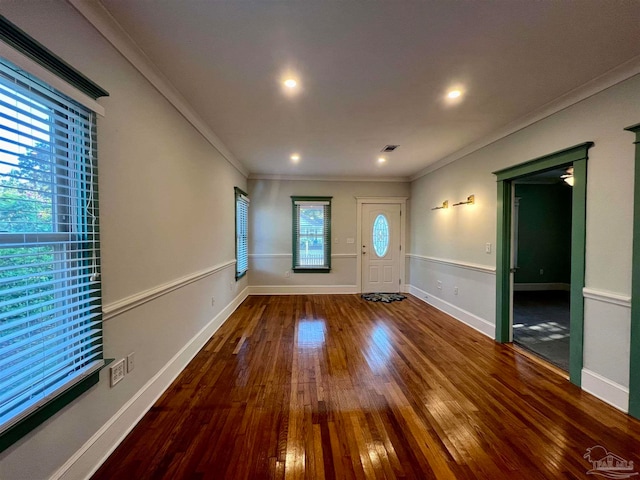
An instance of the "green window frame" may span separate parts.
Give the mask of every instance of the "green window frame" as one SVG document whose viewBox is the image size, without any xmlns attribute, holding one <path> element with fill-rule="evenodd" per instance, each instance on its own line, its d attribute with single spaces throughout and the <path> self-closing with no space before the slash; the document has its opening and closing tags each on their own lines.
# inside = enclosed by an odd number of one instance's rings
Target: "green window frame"
<svg viewBox="0 0 640 480">
<path fill-rule="evenodd" d="M 235 201 L 235 241 L 236 263 L 236 272 L 235 277 L 236 281 L 245 276 L 248 270 L 248 210 L 250 201 L 247 193 L 237 187 L 234 187 Z"/>
<path fill-rule="evenodd" d="M 96 115 L 91 108 L 77 102 L 5 59 L 0 59 L 0 98 L 2 102 L 0 128 L 0 262 L 0 451 L 3 451 L 99 382 L 99 370 L 111 362 L 103 358 Z M 94 100 L 109 94 L 85 77 L 0 15 L 0 39 Z"/>
<path fill-rule="evenodd" d="M 331 203 L 332 197 L 291 196 L 292 204 L 292 272 L 297 273 L 329 273 L 331 269 Z"/>
</svg>

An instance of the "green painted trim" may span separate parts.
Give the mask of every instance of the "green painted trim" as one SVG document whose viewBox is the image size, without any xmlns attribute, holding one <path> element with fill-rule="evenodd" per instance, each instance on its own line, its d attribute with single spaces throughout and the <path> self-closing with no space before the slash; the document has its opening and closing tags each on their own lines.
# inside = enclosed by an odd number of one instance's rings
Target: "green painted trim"
<svg viewBox="0 0 640 480">
<path fill-rule="evenodd" d="M 499 181 L 497 191 L 497 222 L 498 228 L 496 240 L 496 250 L 497 254 L 496 263 L 496 327 L 495 340 L 501 343 L 505 343 L 510 341 L 510 311 L 511 307 L 510 296 L 510 278 L 511 238 L 511 213 L 512 205 L 511 198 L 512 186 L 510 181 Z"/>
<path fill-rule="evenodd" d="M 629 414 L 640 419 L 640 123 L 624 129 L 635 134 L 634 198 L 633 225 L 632 261 L 631 310 L 630 349 L 629 402 Z"/>
<path fill-rule="evenodd" d="M 554 169 L 566 164 L 570 164 L 576 161 L 583 159 L 588 158 L 588 149 L 593 146 L 593 142 L 587 142 L 565 149 L 513 166 L 493 172 L 497 177 L 497 181 L 508 180 L 512 180 L 535 173 L 540 173 L 544 171 Z"/>
<path fill-rule="evenodd" d="M 625 131 L 630 131 L 635 133 L 639 133 L 640 131 L 640 123 L 624 128 Z M 637 136 L 636 138 L 636 142 L 633 142 L 637 144 L 640 140 Z"/>
<path fill-rule="evenodd" d="M 113 361 L 113 358 L 110 361 L 106 361 L 102 368 L 93 373 L 72 387 L 56 397 L 11 427 L 0 435 L 0 453 L 43 423 L 92 387 L 98 383 L 100 370 Z"/>
<path fill-rule="evenodd" d="M 584 303 L 583 296 L 585 264 L 586 206 L 586 187 L 588 151 L 594 142 L 587 142 L 511 167 L 493 172 L 497 177 L 498 198 L 497 203 L 497 229 L 496 246 L 497 250 L 496 269 L 496 342 L 510 342 L 511 324 L 511 291 L 510 278 L 511 250 L 511 197 L 512 181 L 525 176 L 569 165 L 574 165 L 574 177 L 572 217 L 571 307 L 570 322 L 571 328 L 569 373 L 571 382 L 580 387 L 583 362 L 584 313 Z"/>
<path fill-rule="evenodd" d="M 583 290 L 585 282 L 586 221 L 587 171 L 587 159 L 573 161 L 574 177 L 574 185 L 572 189 L 572 217 L 571 250 L 570 334 L 569 374 L 571 382 L 578 386 L 581 386 L 581 373 L 583 365 L 584 335 L 584 301 Z"/>
<path fill-rule="evenodd" d="M 330 273 L 331 271 L 331 267 L 321 268 L 312 268 L 296 267 L 292 267 L 292 271 L 295 273 Z"/>
<path fill-rule="evenodd" d="M 75 69 L 12 23 L 5 17 L 0 15 L 0 39 L 13 48 L 25 55 L 87 95 L 94 99 L 105 96 L 109 96 L 109 93 Z"/>
<path fill-rule="evenodd" d="M 291 196 L 292 208 L 292 270 L 295 274 L 296 270 L 296 266 L 299 261 L 299 254 L 297 246 L 298 242 L 297 236 L 298 228 L 298 219 L 295 202 L 298 197 Z"/>
<path fill-rule="evenodd" d="M 295 273 L 329 273 L 331 269 L 331 213 L 332 196 L 291 196 L 292 208 L 292 271 Z M 296 213 L 296 201 L 315 201 L 330 202 L 324 211 L 326 228 L 324 236 L 324 252 L 326 261 L 326 265 L 312 268 L 299 267 L 299 255 L 297 247 L 298 243 L 297 233 L 298 231 L 298 217 Z"/>
</svg>

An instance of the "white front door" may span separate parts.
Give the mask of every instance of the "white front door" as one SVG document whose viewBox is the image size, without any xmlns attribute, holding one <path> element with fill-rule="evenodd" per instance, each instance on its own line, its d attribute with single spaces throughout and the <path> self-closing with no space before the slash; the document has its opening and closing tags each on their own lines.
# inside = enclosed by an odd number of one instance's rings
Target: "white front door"
<svg viewBox="0 0 640 480">
<path fill-rule="evenodd" d="M 400 242 L 401 237 L 400 226 L 401 204 L 362 204 L 362 230 L 361 234 L 362 244 L 361 248 L 362 264 L 362 292 L 367 293 L 379 292 L 394 293 L 400 292 L 400 263 L 401 259 Z"/>
</svg>

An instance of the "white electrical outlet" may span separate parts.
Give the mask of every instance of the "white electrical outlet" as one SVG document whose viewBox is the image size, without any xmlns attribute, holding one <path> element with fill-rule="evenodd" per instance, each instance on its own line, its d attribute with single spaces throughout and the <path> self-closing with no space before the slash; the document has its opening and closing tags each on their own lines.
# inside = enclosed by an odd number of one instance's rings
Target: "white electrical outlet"
<svg viewBox="0 0 640 480">
<path fill-rule="evenodd" d="M 454 289 L 454 295 L 458 295 L 459 291 L 457 286 L 455 286 Z"/>
<path fill-rule="evenodd" d="M 350 237 L 349 236 L 346 240 L 346 243 L 349 244 L 354 244 L 354 238 Z"/>
<path fill-rule="evenodd" d="M 442 289 L 442 282 L 438 280 L 437 283 L 437 287 L 438 289 Z"/>
<path fill-rule="evenodd" d="M 113 387 L 124 378 L 125 374 L 125 359 L 122 359 L 112 365 L 110 368 L 111 387 Z"/>
<path fill-rule="evenodd" d="M 290 278 L 290 271 L 286 270 L 284 274 L 285 278 Z"/>
<path fill-rule="evenodd" d="M 492 249 L 492 244 L 490 243 L 486 243 L 485 248 L 485 252 L 488 254 L 490 254 Z"/>
<path fill-rule="evenodd" d="M 131 352 L 128 356 L 127 354 L 126 361 L 127 373 L 129 373 L 133 371 L 135 367 L 135 352 Z"/>
</svg>

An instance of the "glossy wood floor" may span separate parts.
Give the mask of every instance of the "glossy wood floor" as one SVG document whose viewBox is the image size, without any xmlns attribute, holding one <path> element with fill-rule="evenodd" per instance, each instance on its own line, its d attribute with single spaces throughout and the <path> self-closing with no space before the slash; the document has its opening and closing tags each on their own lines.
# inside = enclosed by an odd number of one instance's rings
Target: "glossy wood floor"
<svg viewBox="0 0 640 480">
<path fill-rule="evenodd" d="M 95 475 L 93 479 L 267 479 L 390 479 L 394 478 L 441 479 L 585 479 L 592 466 L 583 456 L 589 448 L 598 445 L 640 467 L 640 423 L 576 388 L 565 379 L 507 346 L 498 344 L 413 297 L 390 304 L 368 302 L 355 295 L 302 296 L 250 296 L 227 321 Z"/>
</svg>

